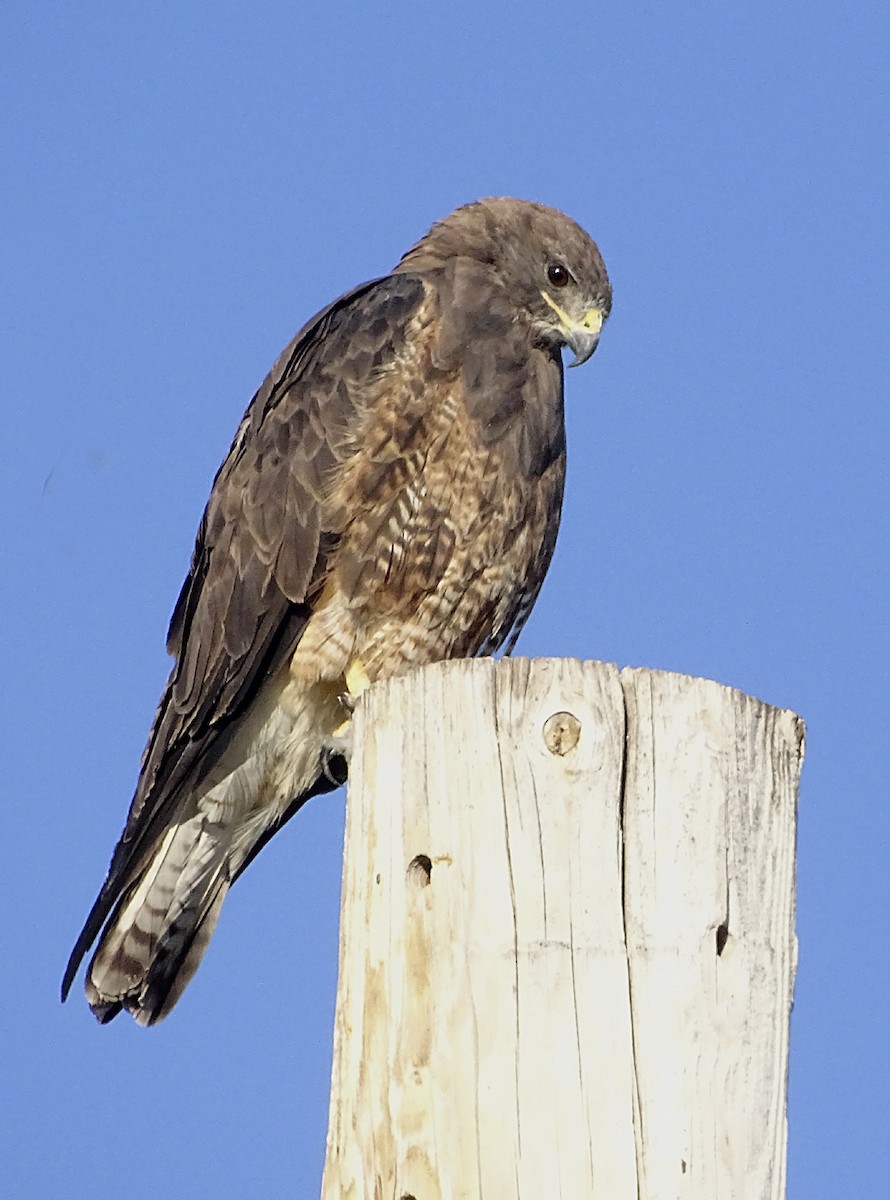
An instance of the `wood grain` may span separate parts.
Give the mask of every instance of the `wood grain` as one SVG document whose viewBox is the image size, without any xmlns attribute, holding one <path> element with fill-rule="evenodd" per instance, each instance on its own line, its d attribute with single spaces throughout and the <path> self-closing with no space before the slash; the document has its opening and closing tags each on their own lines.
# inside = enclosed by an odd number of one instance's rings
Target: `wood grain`
<svg viewBox="0 0 890 1200">
<path fill-rule="evenodd" d="M 558 1196 L 607 1200 L 783 1196 L 788 1025 L 794 972 L 794 838 L 803 731 L 799 718 L 709 681 L 590 662 L 512 659 L 441 663 L 374 686 L 357 705 L 347 820 L 331 1110 L 323 1196 L 422 1200 Z"/>
</svg>

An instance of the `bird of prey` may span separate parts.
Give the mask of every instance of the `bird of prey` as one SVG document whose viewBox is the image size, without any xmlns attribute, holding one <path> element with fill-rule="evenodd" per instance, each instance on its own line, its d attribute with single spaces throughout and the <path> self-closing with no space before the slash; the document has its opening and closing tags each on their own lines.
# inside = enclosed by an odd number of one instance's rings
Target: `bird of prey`
<svg viewBox="0 0 890 1200">
<path fill-rule="evenodd" d="M 350 700 L 376 680 L 437 660 L 510 650 L 540 590 L 554 548 L 565 481 L 562 346 L 573 349 L 577 365 L 591 357 L 611 305 L 611 287 L 597 246 L 577 224 L 556 209 L 509 198 L 489 198 L 456 209 L 408 251 L 391 273 L 350 290 L 311 319 L 294 337 L 251 402 L 215 480 L 198 532 L 189 572 L 171 618 L 167 646 L 175 662 L 155 716 L 130 812 L 101 890 L 72 953 L 61 988 L 64 1000 L 84 955 L 101 932 L 86 978 L 87 1001 L 103 1024 L 125 1009 L 143 1026 L 168 1015 L 200 962 L 232 882 L 305 800 L 342 782 L 339 746 Z"/>
</svg>

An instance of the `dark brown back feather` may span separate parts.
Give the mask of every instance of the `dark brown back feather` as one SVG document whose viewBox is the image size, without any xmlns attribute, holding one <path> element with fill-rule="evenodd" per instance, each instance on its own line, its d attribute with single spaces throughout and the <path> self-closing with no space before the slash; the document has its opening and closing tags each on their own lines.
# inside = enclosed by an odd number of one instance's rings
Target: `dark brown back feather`
<svg viewBox="0 0 890 1200">
<path fill-rule="evenodd" d="M 166 645 L 176 660 L 154 719 L 137 788 L 105 882 L 73 950 L 62 984 L 65 998 L 81 960 L 168 821 L 184 790 L 194 787 L 215 764 L 259 688 L 290 659 L 309 617 L 311 596 L 324 577 L 326 563 L 341 531 L 322 527 L 322 500 L 329 472 L 346 454 L 360 417 L 362 386 L 381 363 L 390 360 L 403 344 L 406 328 L 423 297 L 423 284 L 414 276 L 398 275 L 375 280 L 346 293 L 307 323 L 288 345 L 248 407 L 230 451 L 218 473 L 200 525 L 190 569 L 173 612 Z"/>
</svg>

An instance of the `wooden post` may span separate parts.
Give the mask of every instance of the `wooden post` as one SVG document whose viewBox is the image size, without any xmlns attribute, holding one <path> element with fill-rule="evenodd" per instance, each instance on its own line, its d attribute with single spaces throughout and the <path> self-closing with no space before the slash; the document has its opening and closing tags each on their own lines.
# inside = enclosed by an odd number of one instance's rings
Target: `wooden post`
<svg viewBox="0 0 890 1200">
<path fill-rule="evenodd" d="M 788 1031 L 795 963 L 794 870 L 796 800 L 804 744 L 801 719 L 711 681 L 592 662 L 514 659 L 441 663 L 371 688 L 357 707 L 347 822 L 332 1092 L 323 1200 L 540 1200 L 546 1196 L 578 1200 L 755 1200 L 784 1196 Z"/>
</svg>

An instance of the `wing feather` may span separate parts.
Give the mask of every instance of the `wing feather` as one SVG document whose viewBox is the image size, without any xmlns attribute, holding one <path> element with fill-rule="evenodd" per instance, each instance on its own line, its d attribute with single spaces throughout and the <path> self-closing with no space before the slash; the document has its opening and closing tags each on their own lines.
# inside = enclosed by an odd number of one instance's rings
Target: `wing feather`
<svg viewBox="0 0 890 1200">
<path fill-rule="evenodd" d="M 135 795 L 106 880 L 71 955 L 62 988 L 66 996 L 80 962 L 146 854 L 163 831 L 185 790 L 200 781 L 225 749 L 236 723 L 265 680 L 288 660 L 300 638 L 341 530 L 324 502 L 330 473 L 354 447 L 370 379 L 403 347 L 407 328 L 425 293 L 419 278 L 403 273 L 374 280 L 345 294 L 309 321 L 285 349 L 245 413 L 231 449 L 217 475 L 199 529 L 190 569 L 171 617 L 167 645 L 175 661 L 152 726 Z"/>
</svg>

